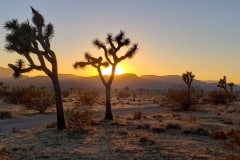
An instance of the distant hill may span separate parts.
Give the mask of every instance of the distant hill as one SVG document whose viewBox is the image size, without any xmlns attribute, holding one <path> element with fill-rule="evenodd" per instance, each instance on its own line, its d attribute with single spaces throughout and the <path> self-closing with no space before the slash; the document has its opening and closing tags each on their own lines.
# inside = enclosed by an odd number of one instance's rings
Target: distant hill
<svg viewBox="0 0 240 160">
<path fill-rule="evenodd" d="M 0 67 L 0 79 L 6 79 L 11 78 L 13 74 L 12 70 L 11 70 L 7 68 Z"/>
<path fill-rule="evenodd" d="M 178 75 L 170 75 L 164 76 L 148 75 L 138 76 L 134 74 L 124 74 L 116 76 L 113 82 L 113 88 L 123 88 L 127 86 L 131 89 L 139 89 L 139 88 L 159 90 L 166 90 L 173 87 L 183 84 L 182 77 Z M 4 85 L 13 86 L 26 86 L 33 85 L 43 87 L 53 87 L 49 78 L 45 76 L 41 76 L 29 77 L 26 76 L 16 79 L 12 77 L 13 73 L 11 69 L 0 67 L 0 81 L 4 83 Z M 103 85 L 98 76 L 86 77 L 78 76 L 70 74 L 59 74 L 59 78 L 62 88 L 104 88 Z M 208 91 L 216 88 L 216 81 L 204 81 L 196 80 L 192 82 L 194 86 L 199 86 L 205 90 Z M 236 85 L 235 89 L 240 89 L 240 87 Z"/>
</svg>

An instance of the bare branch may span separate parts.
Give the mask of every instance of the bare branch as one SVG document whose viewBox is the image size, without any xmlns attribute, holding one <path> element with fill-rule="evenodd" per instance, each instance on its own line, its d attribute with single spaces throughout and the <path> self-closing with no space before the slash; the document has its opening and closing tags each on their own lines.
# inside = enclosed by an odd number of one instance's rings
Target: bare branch
<svg viewBox="0 0 240 160">
<path fill-rule="evenodd" d="M 73 66 L 75 69 L 79 68 L 83 68 L 87 66 L 87 65 L 91 65 L 90 64 L 89 62 L 75 62 Z"/>
<path fill-rule="evenodd" d="M 104 55 L 107 61 L 111 64 L 113 64 L 108 55 L 108 51 L 106 46 L 105 46 L 103 42 L 102 42 L 97 39 L 94 41 L 93 40 L 93 44 L 99 48 L 97 49 L 101 49 L 101 47 L 104 51 Z"/>
<path fill-rule="evenodd" d="M 121 56 L 118 60 L 119 62 L 127 58 L 132 58 L 136 53 L 138 49 L 138 45 L 136 44 L 135 43 L 132 47 L 132 48 L 129 49 L 124 56 Z"/>
</svg>

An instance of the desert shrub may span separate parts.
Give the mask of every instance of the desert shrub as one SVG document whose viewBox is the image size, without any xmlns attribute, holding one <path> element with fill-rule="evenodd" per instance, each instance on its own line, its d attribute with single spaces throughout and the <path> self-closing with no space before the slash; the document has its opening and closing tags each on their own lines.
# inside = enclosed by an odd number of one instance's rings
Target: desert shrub
<svg viewBox="0 0 240 160">
<path fill-rule="evenodd" d="M 117 99 L 126 99 L 130 97 L 130 94 L 129 89 L 123 88 L 125 89 L 118 90 L 116 94 Z"/>
<path fill-rule="evenodd" d="M 20 103 L 20 99 L 25 95 L 28 90 L 28 88 L 24 87 L 14 87 L 4 92 L 3 96 L 3 100 L 6 102 L 8 102 L 12 104 L 18 104 Z"/>
<path fill-rule="evenodd" d="M 184 109 L 189 104 L 188 101 L 188 91 L 186 87 L 179 86 L 179 87 L 173 89 L 169 89 L 164 98 L 165 99 L 165 103 L 169 103 L 167 104 L 171 106 L 177 106 L 181 108 L 179 109 Z M 191 89 L 190 104 L 191 105 L 197 104 L 199 100 L 203 95 L 203 91 L 200 87 L 196 87 Z"/>
<path fill-rule="evenodd" d="M 96 104 L 98 97 L 99 99 L 99 93 L 98 91 L 90 90 L 83 90 L 85 91 L 81 91 L 78 95 L 78 98 L 76 104 L 75 102 L 75 106 L 90 106 L 94 105 L 95 102 Z"/>
<path fill-rule="evenodd" d="M 37 110 L 41 113 L 44 113 L 47 108 L 48 108 L 55 103 L 54 96 L 52 92 L 45 89 L 42 89 L 34 87 L 30 86 L 32 87 L 14 87 L 7 91 L 6 92 L 4 95 L 4 100 L 10 103 L 15 104 L 20 104 L 24 105 L 27 109 L 32 109 Z"/>
<path fill-rule="evenodd" d="M 92 128 L 90 127 L 93 121 L 93 114 L 92 110 L 89 107 L 83 106 L 80 107 L 72 109 L 68 109 L 66 112 L 67 123 L 68 129 L 69 129 L 80 132 L 87 132 Z"/>
<path fill-rule="evenodd" d="M 143 113 L 140 111 L 136 111 L 138 112 L 134 112 L 133 120 L 134 119 L 135 120 L 139 120 L 143 117 Z"/>
<path fill-rule="evenodd" d="M 62 90 L 61 93 L 63 98 L 66 98 L 70 96 L 70 91 L 68 90 Z"/>
<path fill-rule="evenodd" d="M 36 110 L 37 110 L 41 113 L 43 113 L 51 106 L 55 103 L 54 96 L 52 93 L 44 92 L 40 92 L 39 97 L 37 98 L 32 98 L 31 101 L 32 106 L 31 107 Z"/>
<path fill-rule="evenodd" d="M 208 98 L 211 103 L 218 104 L 226 104 L 228 101 L 228 97 L 226 95 L 225 91 L 221 90 L 212 90 L 214 91 L 210 91 L 208 94 Z"/>
<path fill-rule="evenodd" d="M 178 130 L 182 129 L 182 128 L 181 124 L 172 122 L 168 123 L 167 122 L 166 129 L 174 129 Z"/>
<path fill-rule="evenodd" d="M 12 118 L 12 114 L 8 111 L 1 111 L 0 114 L 0 119 L 5 119 Z"/>
<path fill-rule="evenodd" d="M 40 113 L 44 113 L 46 110 L 48 108 L 54 104 L 55 102 L 54 96 L 52 92 L 45 89 L 35 88 L 31 88 L 33 89 L 29 89 L 19 100 L 19 103 L 25 105 L 26 108 L 29 109 L 33 109 L 39 111 Z"/>
</svg>

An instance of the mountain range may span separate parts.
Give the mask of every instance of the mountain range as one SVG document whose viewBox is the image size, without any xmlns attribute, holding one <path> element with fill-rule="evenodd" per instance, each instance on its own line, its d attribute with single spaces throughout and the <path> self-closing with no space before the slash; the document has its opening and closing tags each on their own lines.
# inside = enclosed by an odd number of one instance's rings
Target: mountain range
<svg viewBox="0 0 240 160">
<path fill-rule="evenodd" d="M 148 75 L 138 76 L 134 74 L 123 74 L 116 76 L 113 82 L 113 88 L 123 88 L 127 86 L 131 89 L 137 89 L 141 88 L 155 90 L 166 90 L 170 88 L 175 87 L 179 85 L 184 84 L 181 75 L 170 75 L 164 76 Z M 52 87 L 51 81 L 50 81 L 49 77 L 45 76 L 37 76 L 33 77 L 23 76 L 17 79 L 12 76 L 13 73 L 11 69 L 0 67 L 0 82 L 3 82 L 3 85 L 10 86 L 27 86 L 31 85 L 43 87 Z M 103 88 L 103 84 L 98 76 L 85 77 L 68 74 L 59 74 L 59 78 L 61 85 L 61 87 L 66 89 L 71 88 Z M 194 80 L 193 83 L 194 86 L 199 86 L 206 91 L 212 90 L 216 88 L 217 82 L 212 81 L 208 81 Z M 240 86 L 236 86 L 235 89 L 240 89 Z"/>
</svg>

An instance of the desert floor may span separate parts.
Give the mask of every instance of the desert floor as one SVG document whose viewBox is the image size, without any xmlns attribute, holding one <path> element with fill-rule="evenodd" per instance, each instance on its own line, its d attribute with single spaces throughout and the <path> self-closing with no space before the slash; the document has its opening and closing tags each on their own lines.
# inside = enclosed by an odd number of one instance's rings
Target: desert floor
<svg viewBox="0 0 240 160">
<path fill-rule="evenodd" d="M 102 109 L 98 105 L 94 111 L 98 113 L 95 117 L 95 122 L 89 128 L 87 133 L 76 132 L 71 130 L 58 131 L 54 126 L 48 125 L 48 127 L 33 128 L 25 130 L 14 130 L 10 132 L 0 132 L 0 159 L 62 159 L 66 160 L 75 159 L 97 159 L 111 159 L 115 160 L 128 159 L 132 160 L 143 159 L 149 160 L 154 159 L 240 159 L 240 144 L 240 134 L 234 137 L 226 134 L 240 129 L 240 102 L 235 102 L 226 106 L 222 105 L 203 104 L 194 106 L 188 111 L 174 111 L 170 108 L 159 106 L 161 109 L 150 115 L 147 110 L 142 111 L 143 115 L 140 119 L 136 119 L 130 108 L 146 108 L 155 107 L 157 105 L 149 102 L 140 104 L 133 103 L 114 105 L 113 109 L 125 108 L 124 112 L 114 117 L 114 121 L 108 122 L 102 120 L 103 112 L 98 112 Z M 16 117 L 27 116 L 31 116 L 37 114 L 33 111 L 27 111 L 19 107 L 7 104 L 3 106 L 16 113 Z M 67 101 L 64 106 L 70 105 Z M 48 111 L 50 113 L 55 111 Z"/>
</svg>

